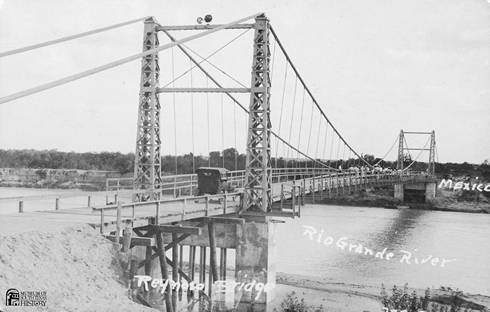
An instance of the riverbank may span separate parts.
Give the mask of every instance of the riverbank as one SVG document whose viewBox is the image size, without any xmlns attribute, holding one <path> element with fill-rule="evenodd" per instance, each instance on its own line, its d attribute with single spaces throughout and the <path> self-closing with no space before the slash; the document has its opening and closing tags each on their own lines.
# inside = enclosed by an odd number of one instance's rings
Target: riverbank
<svg viewBox="0 0 490 312">
<path fill-rule="evenodd" d="M 47 231 L 42 230 L 19 233 L 12 235 L 0 235 L 0 293 L 4 295 L 7 289 L 14 288 L 20 291 L 31 291 L 46 292 L 46 307 L 37 307 L 35 311 L 122 311 L 133 312 L 156 311 L 132 302 L 128 297 L 127 288 L 120 282 L 121 270 L 110 242 L 96 231 L 87 225 L 58 228 Z M 24 308 L 15 306 L 15 311 L 33 311 L 32 307 Z M 3 306 L 3 299 L 0 303 L 0 310 L 7 311 Z"/>
<path fill-rule="evenodd" d="M 96 191 L 105 189 L 106 178 L 118 178 L 123 176 L 117 171 L 95 170 L 61 169 L 27 168 L 0 168 L 0 187 L 14 187 L 37 188 L 43 188 L 48 189 L 52 188 L 61 189 L 81 189 L 87 191 Z"/>
<path fill-rule="evenodd" d="M 352 206 L 375 207 L 381 208 L 396 209 L 404 207 L 414 209 L 441 211 L 446 211 L 472 213 L 490 213 L 490 204 L 486 198 L 479 194 L 480 197 L 476 197 L 471 201 L 462 199 L 457 192 L 448 190 L 438 189 L 437 194 L 435 199 L 429 202 L 401 202 L 393 197 L 393 189 L 391 188 L 373 188 L 361 191 L 357 193 L 341 195 L 331 199 L 326 198 L 317 202 L 322 204 Z"/>
<path fill-rule="evenodd" d="M 276 294 L 277 298 L 272 302 L 273 307 L 279 308 L 280 304 L 289 293 L 294 292 L 299 299 L 304 298 L 305 304 L 309 305 L 311 311 L 316 311 L 323 307 L 324 311 L 333 312 L 337 312 L 381 311 L 382 307 L 381 302 L 381 286 L 375 287 L 366 285 L 352 284 L 334 281 L 323 278 L 278 272 L 276 280 L 278 284 L 276 288 Z M 490 305 L 490 296 L 464 293 L 458 299 L 472 309 L 468 311 L 489 311 Z M 451 294 L 449 290 L 431 289 L 431 294 L 432 302 L 441 303 L 447 303 Z M 418 296 L 424 296 L 425 289 L 409 288 L 409 293 L 415 290 Z"/>
</svg>

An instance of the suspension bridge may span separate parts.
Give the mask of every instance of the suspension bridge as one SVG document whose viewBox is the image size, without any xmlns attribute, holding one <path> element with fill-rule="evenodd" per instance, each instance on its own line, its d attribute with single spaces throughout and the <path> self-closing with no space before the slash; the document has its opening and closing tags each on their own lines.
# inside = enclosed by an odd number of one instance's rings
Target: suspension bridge
<svg viewBox="0 0 490 312">
<path fill-rule="evenodd" d="M 197 281 L 208 286 L 197 294 L 220 309 L 228 309 L 232 306 L 245 311 L 251 304 L 254 310 L 265 310 L 273 294 L 264 292 L 257 296 L 255 291 L 237 293 L 213 292 L 213 282 L 227 279 L 227 269 L 233 266 L 233 279 L 239 282 L 276 282 L 273 255 L 274 227 L 279 218 L 301 217 L 301 207 L 306 201 L 310 202 L 380 186 L 394 186 L 394 197 L 403 200 L 404 189 L 412 187 L 425 189 L 427 199 L 435 196 L 434 168 L 436 155 L 435 132 L 401 132 L 384 157 L 375 163 L 371 163 L 349 143 L 328 117 L 323 107 L 313 95 L 266 16 L 260 13 L 223 25 L 206 24 L 171 26 L 160 25 L 152 16 L 113 25 L 50 41 L 0 53 L 0 58 L 76 39 L 143 21 L 143 51 L 106 64 L 0 98 L 2 104 L 69 83 L 136 60 L 141 60 L 141 78 L 138 108 L 134 177 L 107 180 L 106 192 L 115 198 L 113 202 L 95 206 L 88 197 L 88 208 L 60 209 L 57 197 L 55 211 L 23 212 L 23 203 L 19 201 L 19 214 L 11 218 L 16 222 L 34 218 L 36 222 L 87 223 L 99 229 L 102 234 L 117 243 L 123 242 L 123 250 L 131 249 L 137 259 L 132 263 L 130 277 L 139 274 L 158 276 L 176 281 Z M 197 195 L 197 168 L 212 165 L 229 169 L 226 181 L 233 190 L 215 194 Z M 247 36 L 252 36 L 251 65 L 251 83 L 244 83 L 241 77 L 250 75 L 238 69 L 241 60 L 222 56 L 222 65 L 213 59 Z M 201 47 L 210 45 L 201 39 L 229 31 L 235 36 L 204 56 L 191 43 L 201 40 Z M 183 297 L 169 287 L 164 298 L 167 311 L 175 311 Z M 378 166 L 398 143 L 397 168 L 383 169 Z M 422 147 L 408 147 L 406 137 L 410 135 L 427 136 L 427 143 Z M 429 153 L 428 166 L 423 172 L 411 169 L 424 151 Z M 187 159 L 192 172 L 179 172 L 179 153 L 183 151 L 189 152 Z M 163 170 L 162 157 L 170 151 L 175 155 L 175 169 Z M 220 150 L 221 164 L 211 164 L 211 157 L 198 155 L 209 153 Z M 133 290 L 133 299 L 150 306 L 148 298 Z M 228 250 L 234 251 L 234 265 L 227 264 Z M 225 146 L 233 146 L 231 158 L 225 158 Z M 188 36 L 177 38 L 175 33 L 189 32 Z M 199 247 L 198 278 L 195 275 Z M 245 159 L 240 159 L 239 150 L 244 150 Z M 238 51 L 251 44 L 248 40 Z M 410 151 L 418 151 L 414 158 Z M 189 265 L 182 265 L 185 257 Z M 406 166 L 407 152 L 410 157 Z M 169 42 L 162 44 L 164 37 Z"/>
</svg>

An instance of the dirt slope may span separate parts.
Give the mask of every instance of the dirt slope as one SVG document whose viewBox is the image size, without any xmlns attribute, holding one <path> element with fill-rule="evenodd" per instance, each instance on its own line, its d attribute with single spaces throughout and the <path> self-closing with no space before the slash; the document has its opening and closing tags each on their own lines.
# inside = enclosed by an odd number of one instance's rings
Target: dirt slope
<svg viewBox="0 0 490 312">
<path fill-rule="evenodd" d="M 34 231 L 17 234 L 10 236 L 0 235 L 0 299 L 0 310 L 7 311 L 130 311 L 157 311 L 133 303 L 127 296 L 127 288 L 118 281 L 120 271 L 119 266 L 115 258 L 111 243 L 89 226 L 77 226 L 61 229 L 54 229 L 50 231 Z M 5 308 L 5 291 L 10 288 L 15 288 L 21 291 L 47 291 L 47 308 L 21 307 Z"/>
</svg>

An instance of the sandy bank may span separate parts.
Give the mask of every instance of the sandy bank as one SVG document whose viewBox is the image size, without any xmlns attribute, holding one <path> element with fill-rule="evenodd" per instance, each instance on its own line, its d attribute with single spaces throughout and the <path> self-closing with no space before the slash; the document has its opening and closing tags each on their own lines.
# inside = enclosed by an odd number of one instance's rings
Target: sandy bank
<svg viewBox="0 0 490 312">
<path fill-rule="evenodd" d="M 0 235 L 0 293 L 3 297 L 7 289 L 15 288 L 21 291 L 47 291 L 47 308 L 41 309 L 15 307 L 8 310 L 4 307 L 4 298 L 0 302 L 0 310 L 11 311 L 132 311 L 156 311 L 132 302 L 127 296 L 127 290 L 125 286 L 118 282 L 120 272 L 111 243 L 90 227 L 84 225 L 48 231 L 31 231 L 10 236 Z"/>
</svg>

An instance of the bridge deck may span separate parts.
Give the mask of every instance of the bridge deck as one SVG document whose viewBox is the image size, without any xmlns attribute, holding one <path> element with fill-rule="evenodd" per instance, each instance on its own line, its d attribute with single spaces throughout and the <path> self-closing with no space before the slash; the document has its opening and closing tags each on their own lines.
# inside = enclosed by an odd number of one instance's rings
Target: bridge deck
<svg viewBox="0 0 490 312">
<path fill-rule="evenodd" d="M 158 201 L 139 203 L 121 203 L 121 224 L 132 221 L 134 227 L 148 225 L 148 219 L 157 216 L 160 224 L 193 219 L 206 216 L 212 216 L 235 213 L 239 210 L 242 188 L 233 193 L 204 196 L 190 196 L 174 198 L 164 198 Z M 361 176 L 357 174 L 332 174 L 293 180 L 289 179 L 298 176 L 284 176 L 281 182 L 281 177 L 272 185 L 273 203 L 291 199 L 293 195 L 297 198 L 320 193 L 324 196 L 335 196 L 340 193 L 373 186 L 400 183 L 426 182 L 430 177 L 423 175 L 406 175 L 402 176 L 391 174 L 382 174 Z M 117 205 L 105 205 L 100 207 L 88 208 L 63 209 L 20 213 L 15 214 L 1 215 L 2 225 L 0 229 L 0 234 L 4 234 L 34 230 L 40 230 L 74 224 L 89 224 L 99 228 L 103 224 L 102 232 L 107 232 L 115 229 L 117 218 Z"/>
</svg>

